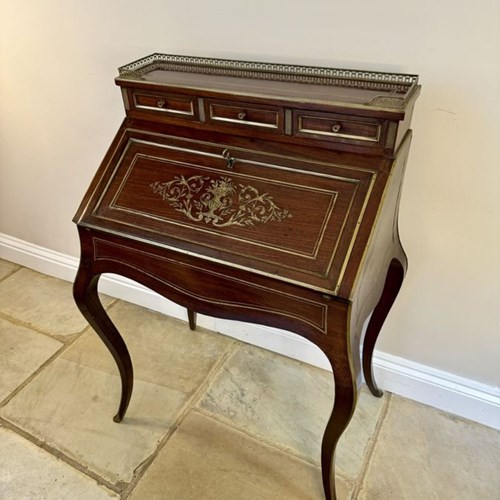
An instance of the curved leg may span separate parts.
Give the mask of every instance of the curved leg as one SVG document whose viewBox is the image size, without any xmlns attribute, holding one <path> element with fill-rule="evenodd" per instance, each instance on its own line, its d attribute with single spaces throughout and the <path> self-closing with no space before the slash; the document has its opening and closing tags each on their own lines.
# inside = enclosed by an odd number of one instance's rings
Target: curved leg
<svg viewBox="0 0 500 500">
<path fill-rule="evenodd" d="M 351 368 L 349 361 L 349 354 L 347 349 L 335 349 L 333 353 L 329 354 L 325 352 L 331 362 L 334 374 L 334 386 L 335 388 L 333 409 L 325 430 L 322 442 L 321 454 L 322 476 L 325 495 L 326 500 L 336 500 L 335 479 L 335 451 L 337 443 L 342 434 L 346 428 L 354 412 L 357 399 L 357 389 L 356 380 Z"/>
<path fill-rule="evenodd" d="M 366 383 L 374 396 L 381 397 L 383 393 L 377 386 L 374 379 L 372 361 L 375 344 L 384 322 L 397 296 L 404 278 L 406 267 L 406 259 L 403 257 L 403 263 L 397 259 L 393 259 L 390 264 L 382 294 L 374 310 L 367 328 L 363 345 L 363 371 Z"/>
<path fill-rule="evenodd" d="M 189 324 L 189 326 L 191 330 L 195 330 L 196 328 L 196 321 L 197 313 L 191 309 L 187 309 Z"/>
<path fill-rule="evenodd" d="M 99 299 L 97 291 L 97 286 L 100 275 L 94 275 L 84 266 L 80 265 L 73 287 L 73 295 L 79 309 L 88 322 L 94 329 L 110 351 L 118 367 L 121 378 L 122 386 L 122 390 L 121 399 L 118 412 L 113 419 L 116 422 L 121 422 L 126 412 L 131 397 L 133 386 L 133 371 L 131 359 L 126 346 L 120 334 L 104 309 Z"/>
</svg>

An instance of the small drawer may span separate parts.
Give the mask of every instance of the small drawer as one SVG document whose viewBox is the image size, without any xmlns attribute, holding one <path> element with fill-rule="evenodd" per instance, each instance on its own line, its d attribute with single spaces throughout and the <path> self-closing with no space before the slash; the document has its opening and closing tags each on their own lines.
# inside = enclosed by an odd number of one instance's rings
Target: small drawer
<svg viewBox="0 0 500 500">
<path fill-rule="evenodd" d="M 207 115 L 210 121 L 217 123 L 270 130 L 279 131 L 283 131 L 283 108 L 263 107 L 254 104 L 234 103 L 215 101 L 207 101 Z"/>
<path fill-rule="evenodd" d="M 339 140 L 346 140 L 349 142 L 358 142 L 375 145 L 381 140 L 382 130 L 382 124 L 376 120 L 370 120 L 369 118 L 353 117 L 348 118 L 342 115 L 301 111 L 296 111 L 294 114 L 294 134 L 298 136 L 308 137 L 312 137 L 316 139 Z"/>
<path fill-rule="evenodd" d="M 154 112 L 160 115 L 168 115 L 191 119 L 196 119 L 198 114 L 197 103 L 194 97 L 171 94 L 142 92 L 138 91 L 133 93 L 133 106 L 136 111 L 143 111 Z"/>
</svg>

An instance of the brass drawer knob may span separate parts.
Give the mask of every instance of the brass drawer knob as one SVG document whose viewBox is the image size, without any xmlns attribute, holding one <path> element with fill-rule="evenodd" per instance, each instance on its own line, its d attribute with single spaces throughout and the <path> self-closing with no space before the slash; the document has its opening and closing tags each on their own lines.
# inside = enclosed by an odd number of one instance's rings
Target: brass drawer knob
<svg viewBox="0 0 500 500">
<path fill-rule="evenodd" d="M 239 120 L 244 120 L 246 117 L 246 113 L 244 112 L 239 112 L 237 116 Z"/>
<path fill-rule="evenodd" d="M 163 100 L 159 100 L 157 103 L 157 106 L 160 108 L 164 108 L 166 104 L 167 103 Z"/>
<path fill-rule="evenodd" d="M 341 130 L 341 126 L 342 127 L 340 123 L 335 123 L 332 127 L 332 132 L 337 133 Z"/>
</svg>

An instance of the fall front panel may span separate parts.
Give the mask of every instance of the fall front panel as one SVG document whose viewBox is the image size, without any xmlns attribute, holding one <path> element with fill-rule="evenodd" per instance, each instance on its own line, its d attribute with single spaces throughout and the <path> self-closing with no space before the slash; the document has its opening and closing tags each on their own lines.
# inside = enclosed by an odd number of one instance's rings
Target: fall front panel
<svg viewBox="0 0 500 500">
<path fill-rule="evenodd" d="M 147 140 L 131 137 L 123 153 L 110 167 L 113 171 L 106 185 L 101 188 L 91 218 L 99 220 L 99 227 L 116 230 L 125 229 L 128 234 L 188 251 L 195 247 L 197 253 L 229 263 L 330 290 L 341 270 L 337 262 L 344 262 L 369 190 L 371 174 L 365 171 L 349 171 L 332 165 L 317 172 L 304 162 L 218 145 L 179 139 Z"/>
</svg>

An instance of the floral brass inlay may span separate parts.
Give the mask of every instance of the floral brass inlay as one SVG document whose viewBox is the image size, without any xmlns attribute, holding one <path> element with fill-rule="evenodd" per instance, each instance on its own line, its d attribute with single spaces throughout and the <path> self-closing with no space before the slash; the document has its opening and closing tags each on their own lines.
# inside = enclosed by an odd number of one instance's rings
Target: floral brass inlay
<svg viewBox="0 0 500 500">
<path fill-rule="evenodd" d="M 278 207 L 268 193 L 260 194 L 257 189 L 249 185 L 234 184 L 232 179 L 228 177 L 211 178 L 204 176 L 194 176 L 187 178 L 181 175 L 168 182 L 163 183 L 158 181 L 150 184 L 151 189 L 176 210 L 182 213 L 192 220 L 198 222 L 202 221 L 215 227 L 242 226 L 250 226 L 256 223 L 266 223 L 272 221 L 279 221 L 292 217 L 288 210 Z"/>
</svg>

